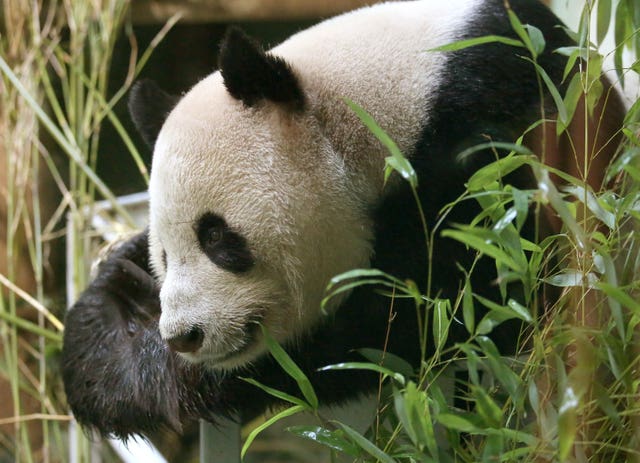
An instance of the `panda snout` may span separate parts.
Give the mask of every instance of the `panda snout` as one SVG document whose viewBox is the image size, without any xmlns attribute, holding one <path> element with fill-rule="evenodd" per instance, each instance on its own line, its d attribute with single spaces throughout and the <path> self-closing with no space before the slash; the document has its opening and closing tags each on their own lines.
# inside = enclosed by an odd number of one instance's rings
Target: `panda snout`
<svg viewBox="0 0 640 463">
<path fill-rule="evenodd" d="M 166 339 L 167 343 L 172 350 L 179 353 L 193 353 L 200 349 L 204 340 L 204 332 L 199 326 L 195 326 L 188 331 L 179 335 Z"/>
</svg>

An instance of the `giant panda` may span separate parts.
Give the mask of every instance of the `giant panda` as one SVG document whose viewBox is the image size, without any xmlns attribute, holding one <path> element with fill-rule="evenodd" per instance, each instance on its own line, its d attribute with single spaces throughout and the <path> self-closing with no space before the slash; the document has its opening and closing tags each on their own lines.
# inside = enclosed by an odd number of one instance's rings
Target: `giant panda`
<svg viewBox="0 0 640 463">
<path fill-rule="evenodd" d="M 385 183 L 384 166 L 387 149 L 372 135 L 345 101 L 350 100 L 365 109 L 397 144 L 416 170 L 419 180 L 417 193 L 430 229 L 440 218 L 440 210 L 463 193 L 468 176 L 496 158 L 496 150 L 488 149 L 460 159 L 459 152 L 488 140 L 512 142 L 540 116 L 540 107 L 553 110 L 547 99 L 540 101 L 539 83 L 532 63 L 522 58 L 525 49 L 494 43 L 451 52 L 432 51 L 438 46 L 488 34 L 515 38 L 503 0 L 424 0 L 377 4 L 330 19 L 301 32 L 267 52 L 237 28 L 229 29 L 221 45 L 218 69 L 180 97 L 169 95 L 147 80 L 136 84 L 130 98 L 131 115 L 144 138 L 153 148 L 148 229 L 119 246 L 99 267 L 97 276 L 66 315 L 62 368 L 67 399 L 78 422 L 103 434 L 124 437 L 152 432 L 163 427 L 178 429 L 183 421 L 200 417 L 213 422 L 223 416 L 247 420 L 277 401 L 239 378 L 249 376 L 268 386 L 296 395 L 298 387 L 267 352 L 261 325 L 282 345 L 311 380 L 322 404 L 336 404 L 373 390 L 378 378 L 366 371 L 318 371 L 325 365 L 360 359 L 359 348 L 384 349 L 418 366 L 421 358 L 418 323 L 413 299 L 390 297 L 369 285 L 342 292 L 320 308 L 327 284 L 333 276 L 355 268 L 376 268 L 425 288 L 428 264 L 423 228 L 409 184 L 394 174 Z M 471 278 L 473 292 L 499 302 L 495 265 L 455 241 L 437 236 L 431 250 L 432 294 L 455 300 L 463 286 L 466 268 L 475 265 Z M 538 0 L 511 0 L 507 2 L 523 23 L 533 24 L 543 32 L 547 45 L 537 61 L 560 87 L 566 59 L 552 50 L 571 44 L 559 20 Z M 505 353 L 517 343 L 518 327 L 506 323 L 493 330 L 493 341 Z M 468 223 L 480 211 L 474 201 L 464 201 L 451 210 L 445 223 Z M 532 186 L 530 173 L 517 171 L 508 180 L 523 189 Z M 452 323 L 449 341 L 467 339 L 463 324 Z"/>
</svg>

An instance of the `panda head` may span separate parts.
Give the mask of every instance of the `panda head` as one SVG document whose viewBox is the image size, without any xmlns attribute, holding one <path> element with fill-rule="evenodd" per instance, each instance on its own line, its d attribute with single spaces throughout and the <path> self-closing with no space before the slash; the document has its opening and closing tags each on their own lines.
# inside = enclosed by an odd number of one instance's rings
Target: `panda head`
<svg viewBox="0 0 640 463">
<path fill-rule="evenodd" d="M 372 245 L 372 233 L 365 203 L 353 193 L 351 174 L 324 135 L 314 113 L 313 93 L 305 89 L 293 66 L 264 51 L 237 29 L 231 29 L 222 44 L 219 70 L 201 81 L 177 102 L 150 83 L 142 82 L 133 89 L 130 104 L 131 116 L 144 137 L 154 148 L 150 185 L 150 217 L 149 238 L 152 267 L 161 287 L 160 335 L 185 359 L 215 369 L 233 369 L 251 362 L 266 351 L 259 325 L 263 325 L 280 343 L 295 342 L 318 322 L 324 290 L 331 276 L 355 267 L 368 266 Z M 341 302 L 337 298 L 330 309 Z"/>
</svg>

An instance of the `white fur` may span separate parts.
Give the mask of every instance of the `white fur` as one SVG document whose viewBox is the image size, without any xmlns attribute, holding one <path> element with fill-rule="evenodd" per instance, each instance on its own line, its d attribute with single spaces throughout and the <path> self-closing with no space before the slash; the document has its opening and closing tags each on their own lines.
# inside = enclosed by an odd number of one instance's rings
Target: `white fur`
<svg viewBox="0 0 640 463">
<path fill-rule="evenodd" d="M 372 249 L 372 226 L 369 209 L 382 192 L 385 149 L 368 133 L 342 99 L 349 98 L 369 111 L 406 153 L 414 146 L 429 114 L 431 89 L 435 89 L 446 55 L 427 50 L 455 39 L 482 0 L 427 0 L 414 2 L 380 4 L 337 17 L 297 34 L 271 51 L 288 62 L 300 80 L 308 101 L 304 114 L 293 114 L 271 102 L 248 109 L 228 94 L 217 71 L 196 85 L 170 114 L 156 142 L 150 187 L 151 205 L 150 225 L 151 259 L 162 283 L 160 331 L 164 339 L 186 332 L 195 324 L 205 328 L 205 343 L 197 353 L 184 355 L 189 360 L 205 362 L 213 368 L 231 368 L 247 363 L 264 351 L 262 342 L 223 362 L 216 358 L 241 346 L 245 323 L 259 313 L 270 332 L 281 342 L 294 339 L 315 323 L 320 315 L 320 301 L 329 278 L 344 271 L 369 265 Z M 203 214 L 210 211 L 224 217 L 228 224 L 244 235 L 257 262 L 247 274 L 233 274 L 214 265 L 200 250 L 192 224 Z M 162 267 L 162 249 L 166 250 L 168 265 L 165 273 Z"/>
</svg>

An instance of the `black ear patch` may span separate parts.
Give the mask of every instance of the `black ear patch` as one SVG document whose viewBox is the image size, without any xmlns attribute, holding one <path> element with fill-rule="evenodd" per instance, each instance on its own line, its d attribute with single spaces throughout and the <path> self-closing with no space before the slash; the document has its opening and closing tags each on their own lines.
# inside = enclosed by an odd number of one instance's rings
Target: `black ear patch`
<svg viewBox="0 0 640 463">
<path fill-rule="evenodd" d="M 152 148 L 163 125 L 168 115 L 178 102 L 180 97 L 169 94 L 160 88 L 154 81 L 147 79 L 142 79 L 134 84 L 130 91 L 128 106 L 131 117 L 138 131 L 146 143 Z"/>
<path fill-rule="evenodd" d="M 304 109 L 305 98 L 299 83 L 290 66 L 281 58 L 265 53 L 259 45 L 238 28 L 232 27 L 227 32 L 222 42 L 219 57 L 219 66 L 227 90 L 234 97 L 250 107 L 263 100 L 269 100 L 276 103 L 288 105 L 295 110 L 300 111 Z"/>
</svg>

